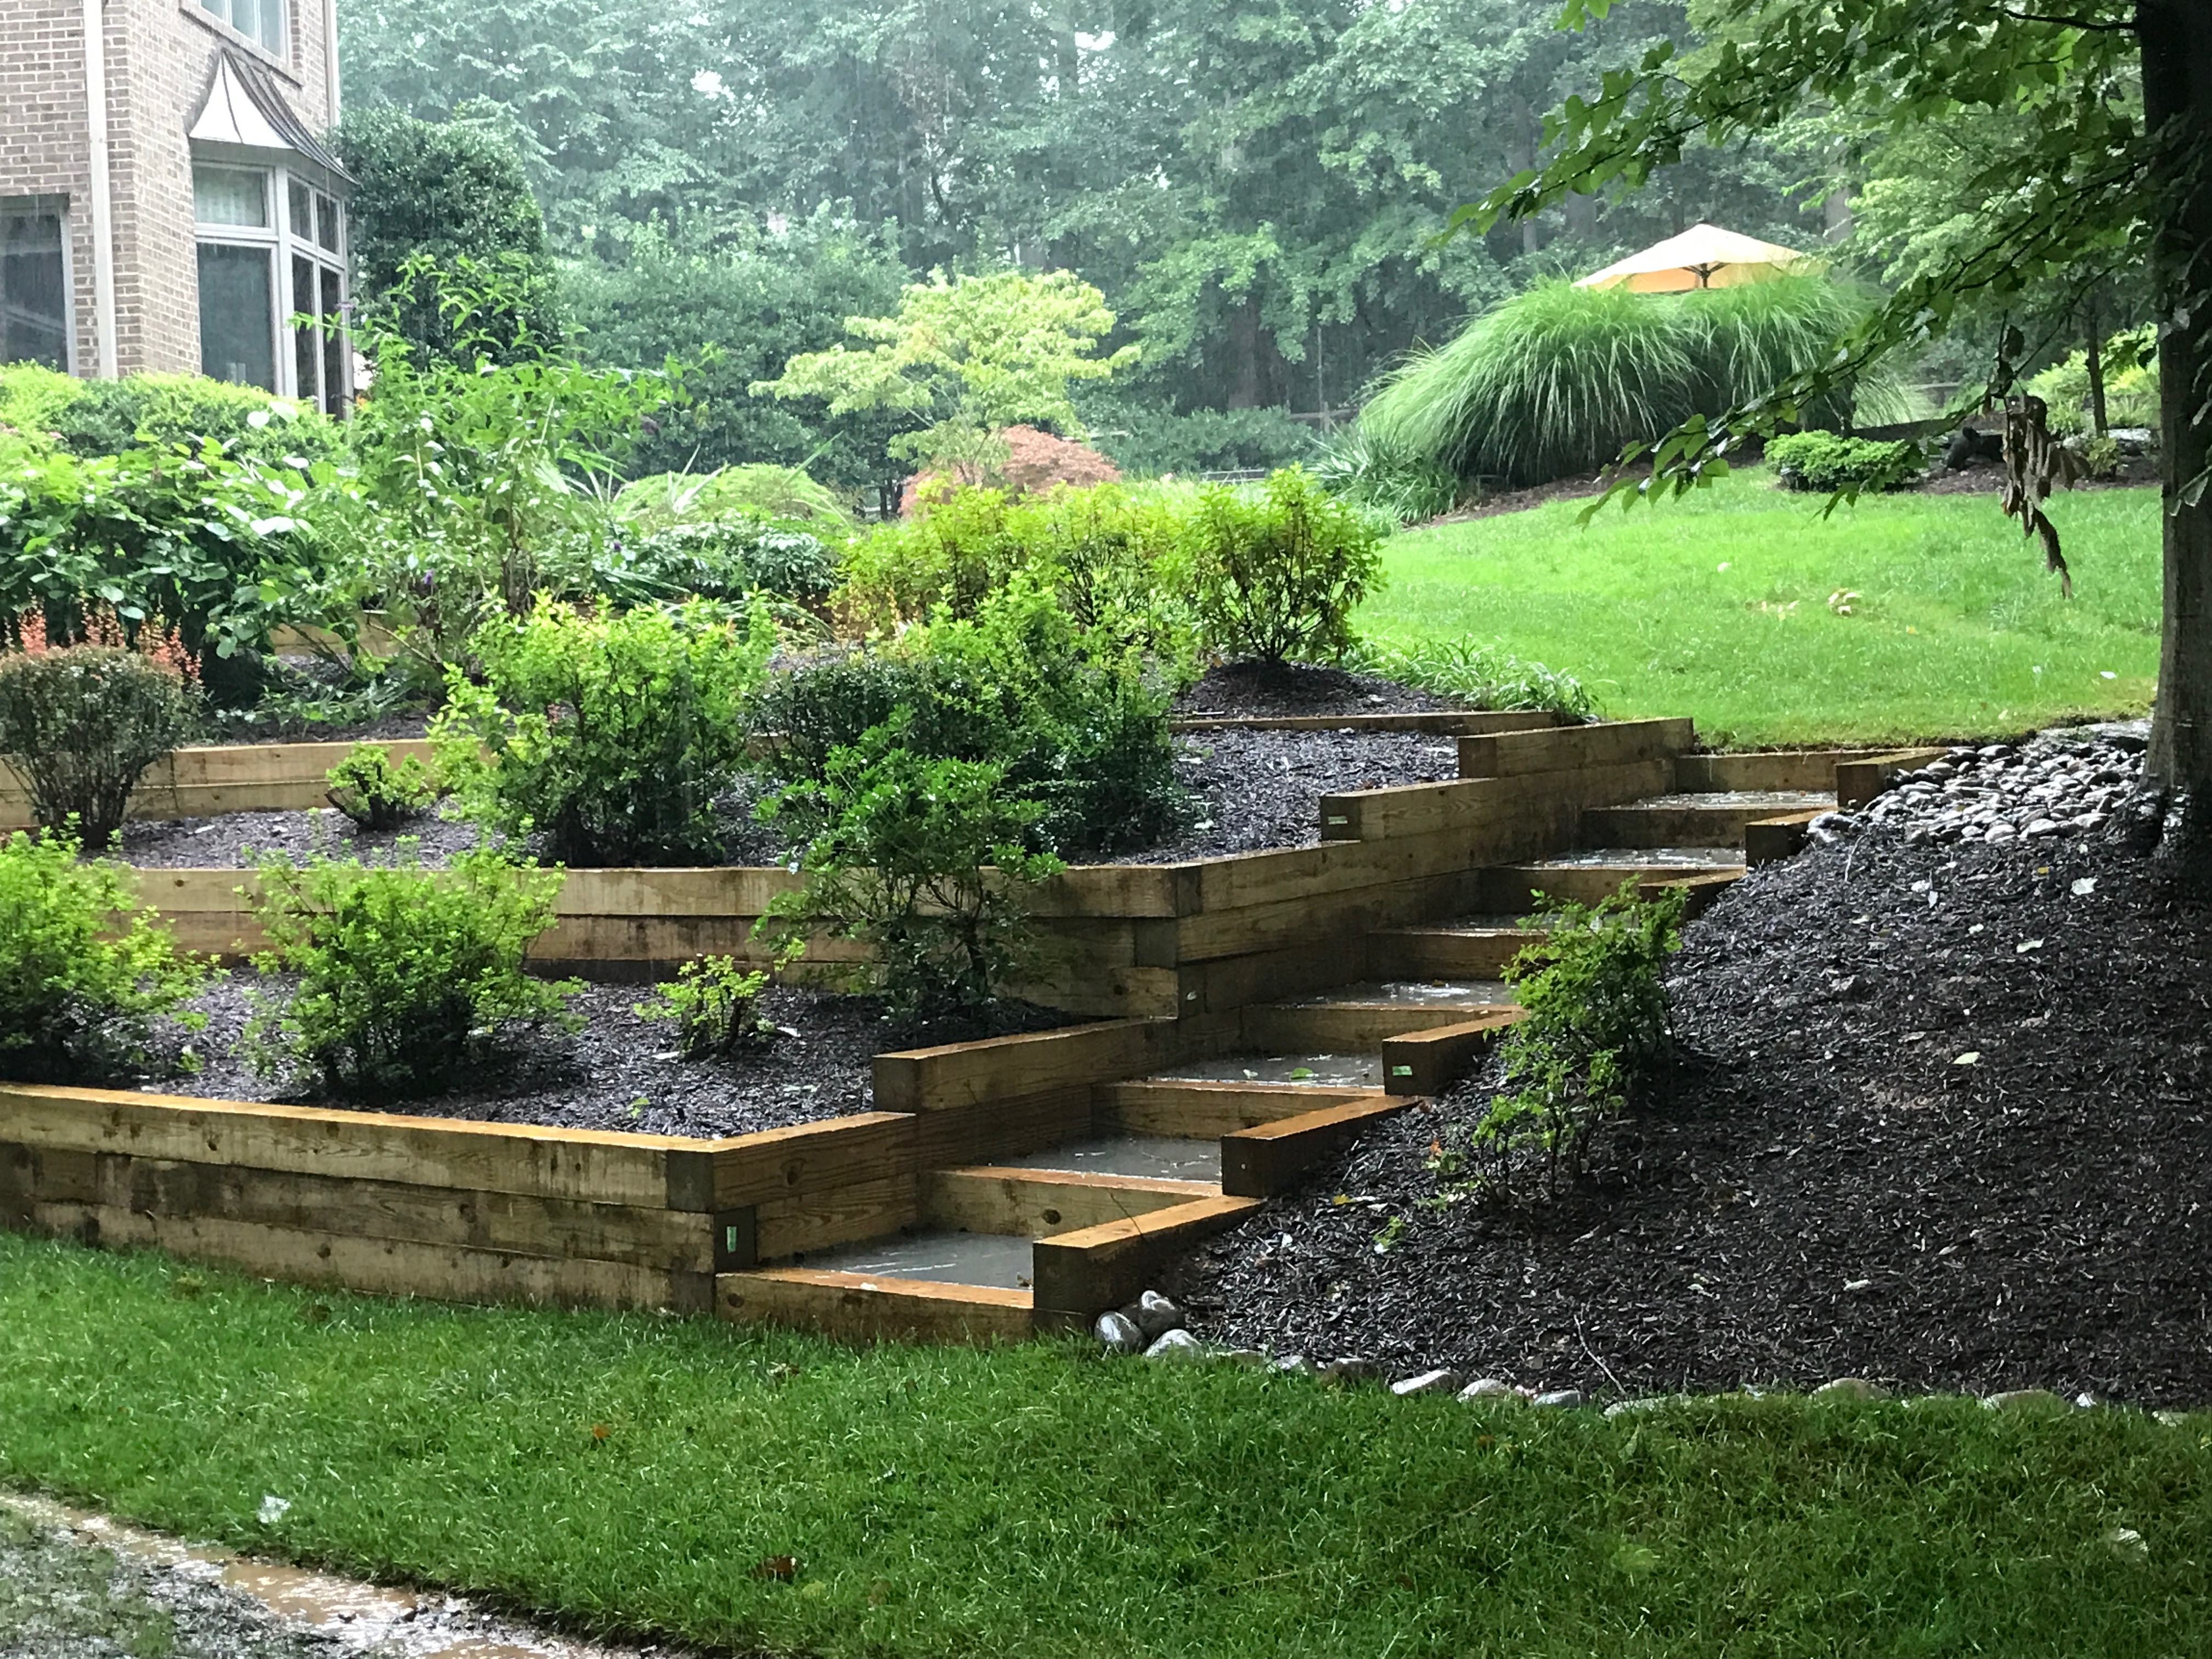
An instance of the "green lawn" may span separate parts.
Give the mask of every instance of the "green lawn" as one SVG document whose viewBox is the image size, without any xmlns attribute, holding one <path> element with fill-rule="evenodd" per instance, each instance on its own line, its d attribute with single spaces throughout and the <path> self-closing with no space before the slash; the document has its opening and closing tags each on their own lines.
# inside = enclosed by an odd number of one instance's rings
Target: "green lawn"
<svg viewBox="0 0 2212 1659">
<path fill-rule="evenodd" d="M 1578 501 L 1407 533 L 1385 544 L 1389 586 L 1359 613 L 1364 634 L 1401 647 L 1425 637 L 1473 638 L 1581 678 L 1612 717 L 1692 714 L 1707 741 L 1742 745 L 2008 735 L 2070 717 L 2142 712 L 2156 677 L 2160 592 L 2158 495 L 2149 489 L 2061 494 L 2051 506 L 2075 574 L 2075 598 L 2064 601 L 2040 556 L 1987 495 L 1871 495 L 1821 519 L 1826 497 L 1781 493 L 1764 470 L 1741 473 L 1682 501 L 1609 510 L 1583 528 Z M 1830 596 L 1844 589 L 1858 593 L 1847 617 L 1830 611 Z"/>
<path fill-rule="evenodd" d="M 1072 1340 L 986 1352 L 890 1347 L 865 1351 L 689 1320 L 456 1309 L 349 1298 L 0 1235 L 0 1477 L 166 1528 L 354 1571 L 467 1587 L 578 1622 L 825 1656 L 1352 1655 L 1368 1659 L 1506 1656 L 2169 1656 L 2212 1652 L 2212 1418 L 2168 1427 L 2134 1411 L 2097 1410 L 2043 1423 L 1955 1401 L 1871 1407 L 1735 1398 L 1620 1419 L 1322 1389 L 1307 1379 L 1106 1360 Z M 264 1494 L 291 1503 L 273 1526 L 256 1522 Z"/>
</svg>

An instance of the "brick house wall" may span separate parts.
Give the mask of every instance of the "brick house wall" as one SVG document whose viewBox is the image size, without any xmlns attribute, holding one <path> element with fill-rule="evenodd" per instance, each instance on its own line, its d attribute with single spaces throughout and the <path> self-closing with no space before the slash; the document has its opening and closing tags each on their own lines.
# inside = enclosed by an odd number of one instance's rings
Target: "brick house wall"
<svg viewBox="0 0 2212 1659">
<path fill-rule="evenodd" d="M 104 5 L 118 372 L 198 370 L 200 364 L 197 261 L 188 126 L 224 49 L 261 66 L 303 125 L 317 133 L 331 125 L 329 56 L 323 0 L 287 0 L 285 52 L 273 54 L 190 0 L 106 0 Z M 0 46 L 0 198 L 66 197 L 76 368 L 88 374 L 96 360 L 89 153 L 81 0 L 4 0 L 8 28 Z"/>
</svg>

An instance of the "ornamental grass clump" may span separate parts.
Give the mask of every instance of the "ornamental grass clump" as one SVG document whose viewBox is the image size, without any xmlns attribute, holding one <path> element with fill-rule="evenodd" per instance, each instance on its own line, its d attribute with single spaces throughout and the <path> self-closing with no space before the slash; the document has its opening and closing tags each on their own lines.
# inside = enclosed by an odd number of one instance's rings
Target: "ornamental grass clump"
<svg viewBox="0 0 2212 1659">
<path fill-rule="evenodd" d="M 528 944 L 553 924 L 563 872 L 517 865 L 498 851 L 480 849 L 456 855 L 442 870 L 409 862 L 379 867 L 317 855 L 301 866 L 278 854 L 262 860 L 254 914 L 270 945 L 252 962 L 261 974 L 298 975 L 288 998 L 257 995 L 243 1045 L 251 1062 L 266 1076 L 306 1071 L 337 1096 L 434 1092 L 510 1038 L 548 1026 L 574 1031 L 582 1022 L 565 1011 L 580 982 L 542 981 L 523 971 Z"/>
<path fill-rule="evenodd" d="M 714 801 L 731 789 L 746 764 L 746 711 L 775 640 L 773 625 L 758 611 L 741 619 L 706 601 L 617 615 L 605 606 L 586 614 L 542 600 L 527 618 L 491 622 L 471 636 L 471 650 L 483 665 L 480 682 L 450 672 L 447 706 L 432 726 L 441 775 L 455 790 L 462 814 L 518 840 L 540 835 L 550 856 L 574 865 L 614 866 L 718 862 L 723 835 Z"/>
<path fill-rule="evenodd" d="M 191 732 L 198 720 L 198 699 L 180 675 L 131 650 L 100 646 L 0 653 L 0 753 L 27 782 L 33 817 L 44 830 L 70 833 L 93 852 L 108 848 L 124 821 L 130 796 L 147 770 Z"/>
<path fill-rule="evenodd" d="M 65 835 L 15 832 L 0 843 L 0 1075 L 21 1080 L 84 1082 L 139 1070 L 147 1063 L 157 1022 L 170 1016 L 188 1030 L 204 1026 L 205 1015 L 181 1009 L 207 975 L 204 963 L 179 950 L 154 907 L 139 907 L 125 873 L 112 862 L 81 860 L 78 842 Z"/>
</svg>

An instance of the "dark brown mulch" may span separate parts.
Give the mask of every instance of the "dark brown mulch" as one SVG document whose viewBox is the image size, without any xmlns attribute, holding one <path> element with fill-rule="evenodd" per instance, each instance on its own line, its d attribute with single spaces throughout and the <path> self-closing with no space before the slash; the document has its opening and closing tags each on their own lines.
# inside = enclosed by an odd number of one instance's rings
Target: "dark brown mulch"
<svg viewBox="0 0 2212 1659">
<path fill-rule="evenodd" d="M 1610 1164 L 1549 1212 L 1417 1207 L 1439 1184 L 1424 1167 L 1431 1145 L 1481 1109 L 1485 1079 L 1368 1135 L 1346 1158 L 1186 1265 L 1173 1284 L 1215 1335 L 1274 1350 L 1448 1364 L 1542 1386 L 1640 1393 L 1869 1376 L 1905 1389 L 1994 1390 L 2032 1385 L 2176 1406 L 2212 1399 L 2212 902 L 2165 869 L 2103 842 L 1936 849 L 1871 835 L 1755 872 L 1697 923 L 1670 978 L 1682 1054 L 1618 1131 Z M 1378 1255 L 1375 1235 L 1395 1215 L 1408 1218 L 1402 1243 Z"/>
<path fill-rule="evenodd" d="M 203 746 L 239 746 L 271 744 L 386 742 L 423 738 L 427 734 L 429 715 L 420 711 L 390 714 L 368 721 L 347 724 L 324 723 L 257 714 L 217 720 L 195 743 Z"/>
<path fill-rule="evenodd" d="M 1158 847 L 1123 857 L 1121 862 L 1157 863 L 1263 849 L 1311 846 L 1320 840 L 1320 804 L 1322 795 L 1350 790 L 1449 780 L 1458 775 L 1455 739 L 1426 733 L 1230 728 L 1184 734 L 1176 739 L 1181 779 L 1199 799 L 1198 814 L 1182 833 Z"/>
<path fill-rule="evenodd" d="M 771 1047 L 728 1060 L 684 1060 L 677 1052 L 673 1025 L 640 1018 L 634 1007 L 650 998 L 649 987 L 586 985 L 570 1006 L 588 1020 L 578 1035 L 522 1036 L 505 1054 L 459 1080 L 449 1092 L 426 1097 L 326 1102 L 307 1077 L 264 1079 L 248 1067 L 235 1045 L 252 1011 L 249 991 L 280 999 L 289 991 L 288 978 L 240 972 L 207 988 L 194 1004 L 210 1016 L 206 1030 L 185 1038 L 207 1060 L 204 1070 L 148 1085 L 201 1097 L 334 1103 L 463 1120 L 706 1137 L 745 1133 L 872 1109 L 872 1060 L 879 1052 L 1073 1024 L 1066 1015 L 1023 1004 L 1005 1005 L 988 1019 L 949 1021 L 920 1029 L 893 1026 L 876 998 L 773 986 L 763 994 L 762 1010 L 781 1029 Z"/>
<path fill-rule="evenodd" d="M 1609 476 L 1600 474 L 1559 480 L 1541 485 L 1498 492 L 1426 522 L 1430 525 L 1457 524 L 1522 511 L 1561 501 L 1586 499 L 1601 493 L 1610 484 Z"/>
<path fill-rule="evenodd" d="M 1216 665 L 1174 700 L 1171 718 L 1291 716 L 1443 711 L 1462 708 L 1465 703 L 1381 678 L 1320 665 L 1285 664 L 1273 665 L 1249 662 Z"/>
</svg>

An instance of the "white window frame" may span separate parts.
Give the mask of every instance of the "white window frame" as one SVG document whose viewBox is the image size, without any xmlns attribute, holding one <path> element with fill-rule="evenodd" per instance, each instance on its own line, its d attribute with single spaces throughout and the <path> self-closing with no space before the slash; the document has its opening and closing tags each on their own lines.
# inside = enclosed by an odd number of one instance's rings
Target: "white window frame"
<svg viewBox="0 0 2212 1659">
<path fill-rule="evenodd" d="M 283 51 L 273 52 L 254 36 L 247 34 L 208 9 L 201 0 L 178 0 L 179 9 L 194 21 L 212 30 L 226 40 L 245 47 L 262 61 L 282 72 L 296 85 L 300 82 L 294 65 L 298 54 L 297 34 L 299 0 L 282 0 Z"/>
<path fill-rule="evenodd" d="M 341 318 L 349 312 L 349 218 L 345 199 L 319 172 L 264 160 L 247 161 L 195 147 L 192 165 L 257 172 L 263 178 L 269 225 L 262 227 L 210 224 L 194 222 L 195 243 L 261 248 L 276 264 L 270 325 L 276 394 L 328 413 L 332 401 L 320 385 L 300 387 L 293 315 L 318 312 L 319 295 L 302 307 L 295 290 L 294 258 L 308 259 L 319 284 L 323 270 L 334 270 L 338 276 Z M 316 241 L 312 216 L 317 198 L 330 200 L 338 210 L 338 247 L 332 251 Z M 337 356 L 343 384 L 335 400 L 341 410 L 351 399 L 350 342 L 342 336 Z M 303 228 L 292 225 L 291 186 L 295 180 L 308 191 L 311 222 Z M 318 343 L 318 380 L 329 356 Z"/>
</svg>

